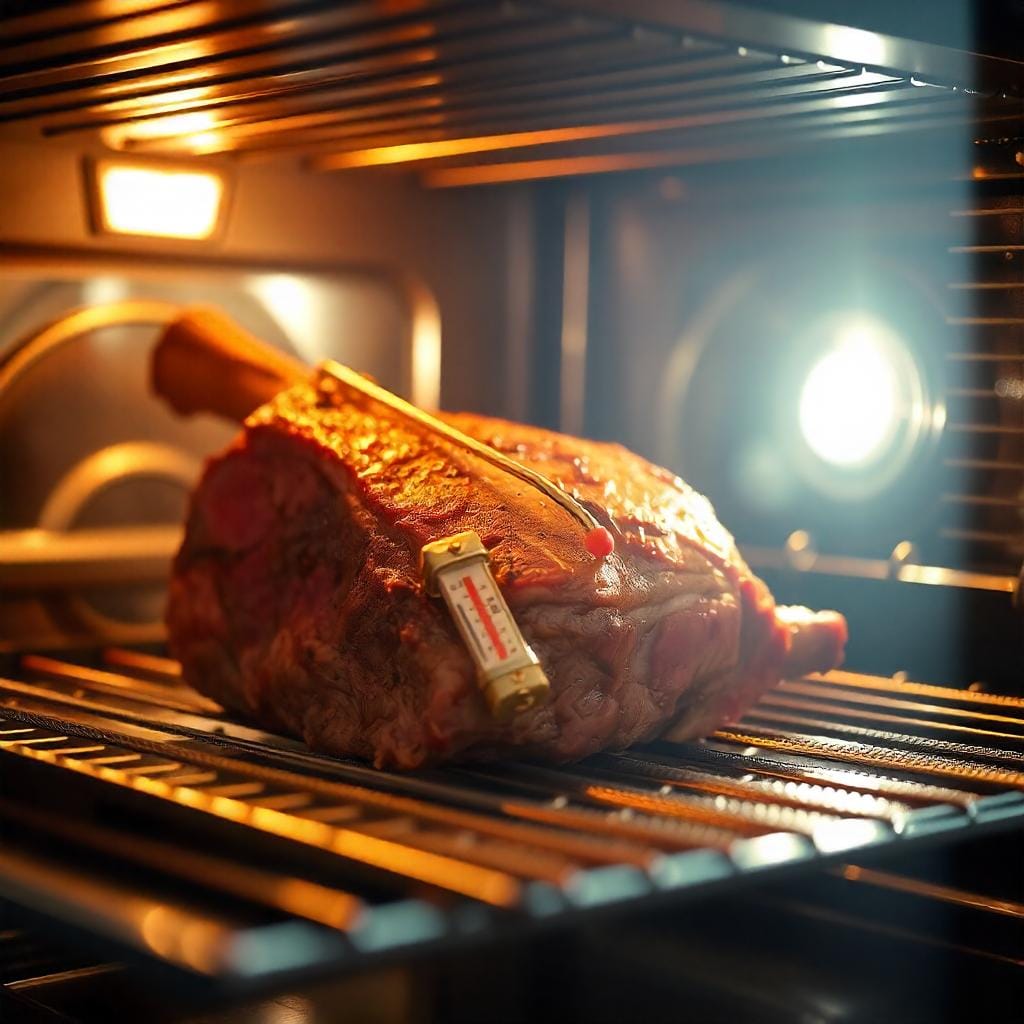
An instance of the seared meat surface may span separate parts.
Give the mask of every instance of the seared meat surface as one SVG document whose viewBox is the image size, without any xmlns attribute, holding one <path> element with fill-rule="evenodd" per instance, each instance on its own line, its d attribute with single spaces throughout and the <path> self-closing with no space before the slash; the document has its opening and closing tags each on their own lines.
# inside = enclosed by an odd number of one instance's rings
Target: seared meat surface
<svg viewBox="0 0 1024 1024">
<path fill-rule="evenodd" d="M 586 505 L 615 538 L 615 553 L 599 561 L 586 552 L 580 525 L 546 496 L 505 471 L 359 395 L 328 401 L 314 385 L 303 382 L 254 412 L 236 444 L 209 464 L 192 502 L 185 540 L 176 562 L 167 615 L 172 647 L 193 687 L 273 728 L 300 736 L 314 749 L 408 770 L 432 761 L 517 755 L 563 762 L 671 732 L 675 738 L 700 736 L 742 711 L 784 674 L 828 669 L 840 661 L 846 625 L 835 613 L 778 614 L 768 588 L 750 572 L 707 501 L 677 477 L 618 446 L 586 441 L 527 426 L 470 415 L 446 415 L 448 422 L 556 481 Z M 538 655 L 553 687 L 549 703 L 501 724 L 491 716 L 477 686 L 474 667 L 443 603 L 424 595 L 417 563 L 422 544 L 462 530 L 475 530 L 490 550 L 494 574 L 527 640 Z"/>
</svg>

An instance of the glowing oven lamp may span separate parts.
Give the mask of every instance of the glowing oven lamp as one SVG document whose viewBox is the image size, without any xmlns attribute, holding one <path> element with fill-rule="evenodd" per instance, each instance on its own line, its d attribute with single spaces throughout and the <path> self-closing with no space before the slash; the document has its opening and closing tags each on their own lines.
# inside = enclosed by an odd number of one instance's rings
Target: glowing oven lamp
<svg viewBox="0 0 1024 1024">
<path fill-rule="evenodd" d="M 217 173 L 204 169 L 175 169 L 103 161 L 97 168 L 96 177 L 101 227 L 111 233 L 200 240 L 211 237 L 218 227 L 224 192 L 224 183 Z"/>
<path fill-rule="evenodd" d="M 834 346 L 813 365 L 804 382 L 799 401 L 799 424 L 805 443 L 821 460 L 843 469 L 862 467 L 883 455 L 891 444 L 899 428 L 901 413 L 901 387 L 897 356 L 884 329 L 868 322 L 850 325 L 841 332 Z"/>
</svg>

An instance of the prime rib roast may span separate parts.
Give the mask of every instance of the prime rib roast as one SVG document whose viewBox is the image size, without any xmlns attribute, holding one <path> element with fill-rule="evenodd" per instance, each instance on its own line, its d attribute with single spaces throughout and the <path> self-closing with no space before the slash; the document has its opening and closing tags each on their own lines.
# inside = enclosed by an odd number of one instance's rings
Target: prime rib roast
<svg viewBox="0 0 1024 1024">
<path fill-rule="evenodd" d="M 676 476 L 621 447 L 477 415 L 441 414 L 447 422 L 550 478 L 578 499 L 614 537 L 614 552 L 602 559 L 588 553 L 580 526 L 547 496 L 498 467 L 356 392 L 326 397 L 312 381 L 300 378 L 248 416 L 238 440 L 208 464 L 192 499 L 183 545 L 174 565 L 167 616 L 171 647 L 193 687 L 269 727 L 297 735 L 316 750 L 370 760 L 378 766 L 408 769 L 447 759 L 489 759 L 509 755 L 563 762 L 657 737 L 698 738 L 736 716 L 785 675 L 828 669 L 840 662 L 847 629 L 840 614 L 777 608 L 766 586 L 749 570 L 707 500 Z M 473 662 L 443 603 L 424 594 L 418 559 L 422 544 L 464 530 L 475 530 L 490 550 L 495 579 L 551 682 L 550 700 L 505 722 L 493 718 L 478 688 Z"/>
</svg>

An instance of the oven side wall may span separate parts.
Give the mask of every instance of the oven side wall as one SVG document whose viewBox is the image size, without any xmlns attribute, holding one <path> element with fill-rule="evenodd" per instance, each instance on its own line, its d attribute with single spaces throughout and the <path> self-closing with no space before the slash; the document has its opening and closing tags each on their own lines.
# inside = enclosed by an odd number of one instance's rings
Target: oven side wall
<svg viewBox="0 0 1024 1024">
<path fill-rule="evenodd" d="M 393 276 L 420 315 L 439 315 L 442 344 L 442 407 L 522 417 L 528 368 L 521 354 L 532 345 L 532 239 L 534 207 L 531 191 L 517 188 L 427 191 L 410 175 L 373 173 L 315 174 L 287 164 L 241 164 L 228 167 L 230 193 L 224 236 L 211 244 L 175 243 L 155 239 L 131 240 L 96 235 L 90 228 L 84 167 L 88 152 L 58 145 L 6 142 L 0 145 L 0 193 L 6 197 L 0 229 L 0 249 L 4 260 L 45 259 L 58 267 L 63 260 L 109 256 L 210 263 L 315 264 L 327 269 L 371 270 Z"/>
</svg>

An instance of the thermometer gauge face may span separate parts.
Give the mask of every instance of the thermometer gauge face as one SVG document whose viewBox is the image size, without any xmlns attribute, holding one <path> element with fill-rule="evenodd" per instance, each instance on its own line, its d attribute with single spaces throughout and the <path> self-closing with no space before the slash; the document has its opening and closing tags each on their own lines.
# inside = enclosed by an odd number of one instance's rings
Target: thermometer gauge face
<svg viewBox="0 0 1024 1024">
<path fill-rule="evenodd" d="M 442 597 L 474 663 L 481 689 L 493 715 L 503 717 L 533 708 L 547 699 L 551 687 L 536 656 L 526 642 L 496 583 L 490 567 L 489 554 L 477 534 L 468 531 L 424 545 L 420 556 L 427 593 Z"/>
<path fill-rule="evenodd" d="M 462 634 L 477 656 L 478 668 L 485 673 L 503 670 L 529 661 L 521 635 L 485 563 L 478 561 L 454 566 L 438 575 L 438 582 Z"/>
</svg>

